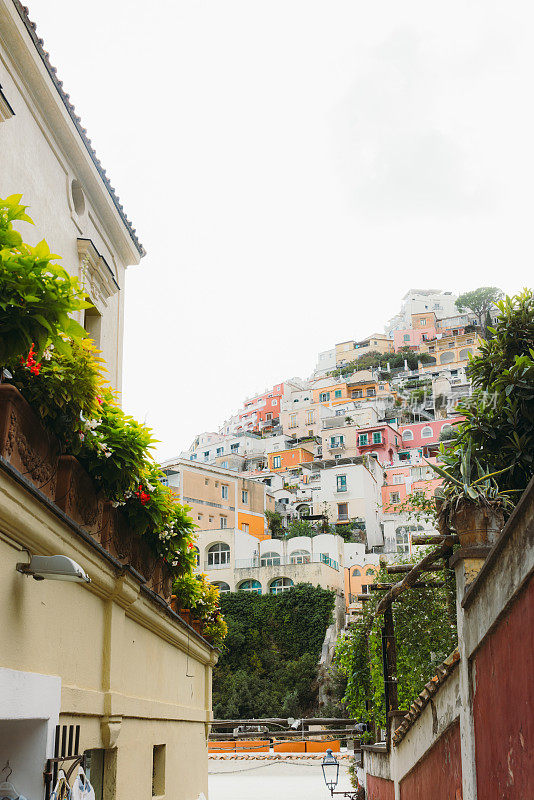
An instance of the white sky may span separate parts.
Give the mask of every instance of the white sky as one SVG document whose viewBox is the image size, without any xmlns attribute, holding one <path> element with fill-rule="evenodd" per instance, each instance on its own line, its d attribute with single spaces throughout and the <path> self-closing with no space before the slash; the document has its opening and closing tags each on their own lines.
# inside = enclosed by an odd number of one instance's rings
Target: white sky
<svg viewBox="0 0 534 800">
<path fill-rule="evenodd" d="M 124 398 L 126 410 L 155 427 L 161 457 L 176 455 L 202 430 L 214 429 L 250 395 L 292 375 L 309 376 L 318 353 L 347 338 L 368 336 L 398 310 L 402 295 L 411 287 L 462 291 L 482 285 L 497 285 L 510 293 L 533 283 L 534 116 L 532 99 L 534 12 L 531 2 L 387 2 L 292 0 L 128 0 L 32 0 L 29 11 L 99 155 L 149 255 L 127 275 Z"/>
</svg>

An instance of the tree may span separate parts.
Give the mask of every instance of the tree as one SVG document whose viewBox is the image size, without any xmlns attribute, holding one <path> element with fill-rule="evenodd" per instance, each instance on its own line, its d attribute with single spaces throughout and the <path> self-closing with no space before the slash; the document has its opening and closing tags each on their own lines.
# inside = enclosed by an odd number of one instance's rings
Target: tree
<svg viewBox="0 0 534 800">
<path fill-rule="evenodd" d="M 278 512 L 274 512 L 266 509 L 265 514 L 267 521 L 269 530 L 274 538 L 280 538 L 283 529 L 282 522 L 283 522 L 282 517 Z"/>
<path fill-rule="evenodd" d="M 470 361 L 467 372 L 475 390 L 472 397 L 464 400 L 457 408 L 458 412 L 466 417 L 466 421 L 455 427 L 456 437 L 442 456 L 449 473 L 462 480 L 462 454 L 468 446 L 474 460 L 478 461 L 486 474 L 507 470 L 498 476 L 499 489 L 519 493 L 525 489 L 534 471 L 534 295 L 532 290 L 524 290 L 521 294 L 498 302 L 499 315 L 495 327 L 491 329 L 492 338 L 482 343 L 479 354 Z"/>
<path fill-rule="evenodd" d="M 309 522 L 304 519 L 294 519 L 289 524 L 287 532 L 287 538 L 292 538 L 300 536 L 307 536 L 312 537 L 316 535 L 316 530 Z"/>
<path fill-rule="evenodd" d="M 480 287 L 480 288 L 461 294 L 456 301 L 456 306 L 460 312 L 472 311 L 477 317 L 480 329 L 486 328 L 485 324 L 487 316 L 490 310 L 502 297 L 502 291 L 496 287 Z"/>
</svg>

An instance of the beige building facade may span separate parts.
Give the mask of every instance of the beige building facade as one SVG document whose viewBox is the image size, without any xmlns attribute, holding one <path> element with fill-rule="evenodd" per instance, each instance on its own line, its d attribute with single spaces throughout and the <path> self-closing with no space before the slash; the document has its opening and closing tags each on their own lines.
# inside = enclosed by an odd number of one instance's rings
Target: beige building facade
<svg viewBox="0 0 534 800">
<path fill-rule="evenodd" d="M 266 536 L 267 525 L 265 511 L 274 511 L 275 500 L 263 483 L 240 476 L 237 472 L 214 465 L 202 464 L 180 458 L 167 460 L 161 467 L 167 476 L 168 484 L 175 492 L 180 502 L 190 507 L 190 514 L 200 531 L 237 528 L 258 538 Z"/>
<path fill-rule="evenodd" d="M 95 307 L 78 314 L 78 319 L 86 328 L 107 361 L 108 378 L 112 386 L 120 390 L 121 382 L 125 271 L 128 266 L 138 263 L 144 251 L 68 98 L 21 3 L 16 0 L 0 0 L 0 84 L 3 97 L 0 113 L 0 197 L 21 194 L 35 225 L 21 223 L 17 226 L 25 241 L 33 246 L 45 238 L 51 250 L 61 256 L 61 264 L 69 273 L 79 277 Z"/>
<path fill-rule="evenodd" d="M 79 751 L 90 757 L 97 800 L 151 797 L 154 777 L 163 796 L 195 800 L 203 793 L 207 795 L 207 735 L 211 712 L 211 673 L 218 653 L 178 617 L 162 599 L 145 588 L 143 576 L 119 562 L 34 489 L 14 469 L 2 464 L 0 468 L 0 621 L 3 644 L 0 655 L 0 697 L 6 701 L 0 707 L 0 761 L 10 761 L 17 790 L 26 797 L 43 797 L 45 760 L 51 756 L 56 726 L 80 726 Z M 27 563 L 30 555 L 63 554 L 82 566 L 92 583 L 34 579 L 17 571 L 17 564 Z M 10 710 L 7 699 L 17 692 L 19 698 Z"/>
</svg>

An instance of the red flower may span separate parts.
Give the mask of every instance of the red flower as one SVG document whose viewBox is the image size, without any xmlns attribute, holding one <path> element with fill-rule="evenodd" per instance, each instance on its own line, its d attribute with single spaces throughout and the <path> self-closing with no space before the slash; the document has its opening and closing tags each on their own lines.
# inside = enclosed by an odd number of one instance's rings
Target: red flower
<svg viewBox="0 0 534 800">
<path fill-rule="evenodd" d="M 148 493 L 143 490 L 143 486 L 140 484 L 137 491 L 133 493 L 138 497 L 138 498 L 142 504 L 142 505 L 146 505 L 150 499 L 150 495 Z"/>
<path fill-rule="evenodd" d="M 99 405 L 102 405 L 103 400 L 101 396 L 96 396 L 96 400 Z"/>
<path fill-rule="evenodd" d="M 41 362 L 36 362 L 35 355 L 34 345 L 32 342 L 27 358 L 21 357 L 21 364 L 25 367 L 34 375 L 38 376 L 40 372 L 41 366 Z"/>
<path fill-rule="evenodd" d="M 195 547 L 192 543 L 188 543 L 188 548 L 191 549 L 195 549 Z"/>
</svg>

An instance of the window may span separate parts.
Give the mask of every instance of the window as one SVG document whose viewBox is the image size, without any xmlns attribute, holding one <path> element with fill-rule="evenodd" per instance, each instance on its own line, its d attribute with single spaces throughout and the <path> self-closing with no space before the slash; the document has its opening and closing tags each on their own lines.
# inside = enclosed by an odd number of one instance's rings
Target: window
<svg viewBox="0 0 534 800">
<path fill-rule="evenodd" d="M 409 545 L 409 533 L 405 528 L 401 527 L 396 529 L 396 548 L 398 553 L 406 554 L 409 553 L 410 548 Z"/>
<path fill-rule="evenodd" d="M 404 334 L 403 339 L 406 343 L 406 341 L 410 341 L 410 334 Z"/>
<path fill-rule="evenodd" d="M 310 425 L 314 423 L 314 411 L 310 411 L 307 413 L 306 424 L 309 425 Z"/>
<path fill-rule="evenodd" d="M 290 428 L 294 428 L 297 427 L 297 415 L 295 414 L 290 414 L 289 422 L 289 426 Z"/>
<path fill-rule="evenodd" d="M 376 396 L 376 390 L 373 386 L 373 388 L 367 388 L 366 390 L 366 394 L 368 397 L 372 397 Z"/>
<path fill-rule="evenodd" d="M 221 487 L 221 491 L 222 499 L 228 499 L 228 485 L 222 484 Z"/>
<path fill-rule="evenodd" d="M 270 551 L 271 552 L 264 553 L 261 557 L 260 562 L 261 566 L 279 566 L 281 562 L 279 553 L 274 552 Z"/>
<path fill-rule="evenodd" d="M 262 590 L 260 582 L 256 580 L 247 580 L 240 584 L 238 588 L 239 591 L 245 591 L 260 594 L 262 593 Z"/>
<path fill-rule="evenodd" d="M 400 493 L 398 492 L 391 492 L 390 495 L 390 501 L 392 504 L 396 504 L 400 502 Z"/>
<path fill-rule="evenodd" d="M 348 520 L 348 504 L 346 503 L 339 503 L 337 504 L 338 512 L 338 519 L 341 520 Z"/>
<path fill-rule="evenodd" d="M 226 529 L 227 527 L 227 517 L 221 515 L 220 518 L 220 528 L 222 529 Z"/>
<path fill-rule="evenodd" d="M 219 594 L 222 594 L 230 592 L 230 586 L 225 582 L 214 582 L 212 585 L 216 586 L 219 590 Z"/>
<path fill-rule="evenodd" d="M 372 437 L 373 444 L 377 444 L 382 443 L 382 435 L 381 431 L 374 431 L 372 435 L 373 439 Z"/>
<path fill-rule="evenodd" d="M 246 533 L 249 533 L 249 524 L 247 523 L 242 523 L 241 528 L 242 531 Z"/>
<path fill-rule="evenodd" d="M 357 390 L 353 390 L 351 393 L 352 398 L 362 398 L 363 396 L 363 390 L 359 389 Z"/>
<path fill-rule="evenodd" d="M 378 388 L 379 388 L 380 391 L 384 390 L 384 384 L 379 384 Z"/>
<path fill-rule="evenodd" d="M 165 744 L 153 745 L 152 774 L 152 796 L 156 797 L 165 795 L 165 772 L 166 746 Z"/>
<path fill-rule="evenodd" d="M 320 394 L 319 398 L 320 402 L 326 402 L 330 400 L 330 392 L 324 392 Z"/>
<path fill-rule="evenodd" d="M 291 554 L 290 559 L 290 564 L 302 564 L 311 562 L 311 555 L 309 551 L 305 550 L 296 550 Z"/>
<path fill-rule="evenodd" d="M 359 434 L 358 437 L 358 446 L 362 447 L 368 445 L 368 434 L 366 433 L 364 434 Z"/>
<path fill-rule="evenodd" d="M 211 546 L 208 551 L 207 560 L 208 567 L 213 566 L 225 565 L 230 563 L 230 546 L 224 543 L 218 543 Z"/>
<path fill-rule="evenodd" d="M 441 364 L 450 363 L 454 361 L 454 352 L 450 351 L 443 353 L 440 356 L 440 362 Z"/>
<path fill-rule="evenodd" d="M 426 326 L 427 322 L 426 318 L 421 318 L 420 321 L 419 320 L 421 326 Z"/>
<path fill-rule="evenodd" d="M 334 397 L 337 398 L 341 398 L 342 396 L 342 391 L 340 390 L 335 390 Z"/>
<path fill-rule="evenodd" d="M 209 523 L 213 523 L 214 519 L 214 517 L 213 516 L 209 516 Z"/>
<path fill-rule="evenodd" d="M 229 461 L 225 460 L 221 463 L 222 468 L 228 468 L 228 462 Z"/>
<path fill-rule="evenodd" d="M 373 568 L 369 568 L 366 570 L 366 574 L 369 575 L 376 575 L 376 570 Z"/>
<path fill-rule="evenodd" d="M 361 572 L 360 569 L 356 568 L 352 570 L 352 576 L 355 577 L 361 576 Z"/>
<path fill-rule="evenodd" d="M 242 503 L 244 504 L 248 504 L 248 490 L 242 490 L 241 494 L 242 496 Z"/>
<path fill-rule="evenodd" d="M 403 431 L 402 436 L 403 441 L 410 441 L 414 439 L 414 435 L 412 431 L 410 430 L 407 430 Z"/>
<path fill-rule="evenodd" d="M 273 457 L 273 469 L 277 469 L 281 468 L 281 456 L 277 456 Z"/>
<path fill-rule="evenodd" d="M 330 437 L 330 447 L 331 449 L 343 447 L 344 445 L 344 438 L 343 434 L 338 436 L 334 436 Z"/>
<path fill-rule="evenodd" d="M 347 479 L 346 475 L 339 475 L 336 477 L 337 491 L 339 492 L 343 492 L 347 491 Z"/>
<path fill-rule="evenodd" d="M 289 590 L 293 585 L 293 581 L 287 578 L 278 578 L 271 582 L 269 589 L 270 593 L 277 594 Z"/>
<path fill-rule="evenodd" d="M 209 451 L 205 451 L 203 455 L 204 455 L 204 459 L 205 461 L 209 460 Z"/>
<path fill-rule="evenodd" d="M 231 452 L 238 452 L 239 448 L 239 443 L 235 443 L 231 444 Z"/>
<path fill-rule="evenodd" d="M 267 412 L 266 415 L 266 421 L 268 421 L 272 420 L 272 414 L 271 412 Z"/>
<path fill-rule="evenodd" d="M 433 432 L 431 427 L 430 426 L 426 426 L 422 429 L 421 433 L 421 437 L 424 438 L 429 438 L 433 437 Z"/>
<path fill-rule="evenodd" d="M 190 456 L 190 460 L 192 461 L 196 461 L 197 459 L 197 454 L 193 454 Z"/>
<path fill-rule="evenodd" d="M 272 400 L 272 405 L 275 406 L 277 405 L 278 401 L 275 399 Z"/>
<path fill-rule="evenodd" d="M 390 480 L 391 485 L 393 485 L 404 484 L 405 480 L 405 476 L 402 474 L 396 474 L 391 477 L 391 482 Z"/>
</svg>

